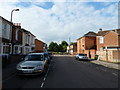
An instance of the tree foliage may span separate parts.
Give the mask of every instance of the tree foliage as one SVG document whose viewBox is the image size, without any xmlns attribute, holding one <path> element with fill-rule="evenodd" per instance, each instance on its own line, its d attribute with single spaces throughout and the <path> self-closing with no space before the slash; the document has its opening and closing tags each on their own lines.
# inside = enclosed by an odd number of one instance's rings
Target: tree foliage
<svg viewBox="0 0 120 90">
<path fill-rule="evenodd" d="M 68 44 L 66 41 L 62 41 L 61 44 L 58 45 L 56 42 L 51 42 L 49 45 L 49 50 L 48 48 L 49 51 L 58 52 L 66 52 Z"/>
</svg>

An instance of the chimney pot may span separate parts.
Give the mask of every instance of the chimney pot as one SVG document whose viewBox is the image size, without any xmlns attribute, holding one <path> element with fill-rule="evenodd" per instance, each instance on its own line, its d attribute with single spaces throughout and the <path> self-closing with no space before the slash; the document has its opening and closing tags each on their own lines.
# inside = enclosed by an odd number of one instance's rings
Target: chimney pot
<svg viewBox="0 0 120 90">
<path fill-rule="evenodd" d="M 99 31 L 102 31 L 102 28 L 100 28 Z"/>
</svg>

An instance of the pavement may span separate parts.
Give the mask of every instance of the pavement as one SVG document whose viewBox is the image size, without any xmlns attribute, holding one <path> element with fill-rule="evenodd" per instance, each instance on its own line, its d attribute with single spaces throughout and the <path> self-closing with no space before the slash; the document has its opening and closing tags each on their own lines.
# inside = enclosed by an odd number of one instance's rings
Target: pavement
<svg viewBox="0 0 120 90">
<path fill-rule="evenodd" d="M 115 69 L 120 70 L 120 64 L 108 62 L 96 60 L 95 60 L 91 61 L 91 62 L 96 64 L 105 66 L 106 67 Z"/>
<path fill-rule="evenodd" d="M 2 79 L 3 81 L 8 77 L 15 73 L 16 71 L 16 66 L 18 62 L 14 62 L 16 63 L 11 63 L 5 67 L 3 68 L 2 69 Z"/>
</svg>

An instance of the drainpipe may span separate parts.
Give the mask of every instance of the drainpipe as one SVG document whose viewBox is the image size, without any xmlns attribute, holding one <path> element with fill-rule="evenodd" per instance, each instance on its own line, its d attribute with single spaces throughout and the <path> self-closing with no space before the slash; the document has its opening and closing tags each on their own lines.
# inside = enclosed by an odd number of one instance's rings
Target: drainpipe
<svg viewBox="0 0 120 90">
<path fill-rule="evenodd" d="M 107 46 L 105 47 L 106 51 L 106 60 L 108 63 L 108 51 Z"/>
</svg>

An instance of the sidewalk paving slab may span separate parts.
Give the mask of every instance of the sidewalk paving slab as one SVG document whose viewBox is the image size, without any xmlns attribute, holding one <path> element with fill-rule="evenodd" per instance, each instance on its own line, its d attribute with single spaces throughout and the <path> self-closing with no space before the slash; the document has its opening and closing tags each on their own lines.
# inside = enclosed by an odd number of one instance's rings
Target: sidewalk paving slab
<svg viewBox="0 0 120 90">
<path fill-rule="evenodd" d="M 12 63 L 8 65 L 2 69 L 2 80 L 4 80 L 10 76 L 14 74 L 15 74 L 16 70 L 16 66 L 18 63 L 17 61 L 16 63 Z"/>
<path fill-rule="evenodd" d="M 115 69 L 120 70 L 120 66 L 119 68 L 120 64 L 108 62 L 96 60 L 92 60 L 94 61 L 89 61 L 96 64 L 102 65 L 106 67 Z"/>
</svg>

